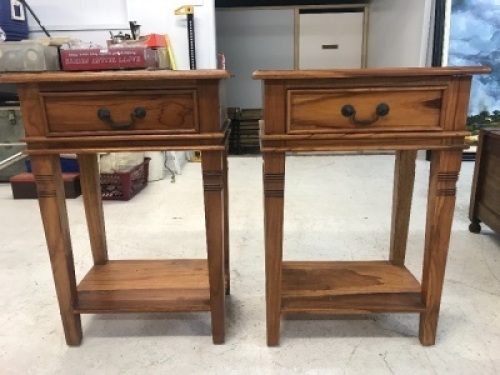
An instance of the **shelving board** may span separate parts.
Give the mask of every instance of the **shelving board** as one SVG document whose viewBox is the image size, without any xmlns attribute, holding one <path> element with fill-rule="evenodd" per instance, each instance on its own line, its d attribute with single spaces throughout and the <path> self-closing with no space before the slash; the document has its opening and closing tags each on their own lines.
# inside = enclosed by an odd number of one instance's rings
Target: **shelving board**
<svg viewBox="0 0 500 375">
<path fill-rule="evenodd" d="M 210 311 L 210 298 L 207 259 L 183 259 L 181 260 L 114 260 L 102 265 L 94 265 L 77 287 L 77 293 L 78 299 L 74 310 L 78 313 L 135 312 L 167 312 Z"/>
<path fill-rule="evenodd" d="M 419 283 L 406 267 L 394 265 L 387 261 L 337 261 L 329 262 L 307 261 L 300 262 L 294 261 L 286 261 L 282 265 L 281 300 L 281 314 L 344 314 L 398 312 L 407 313 L 424 311 L 425 307 L 421 297 L 421 288 Z"/>
</svg>

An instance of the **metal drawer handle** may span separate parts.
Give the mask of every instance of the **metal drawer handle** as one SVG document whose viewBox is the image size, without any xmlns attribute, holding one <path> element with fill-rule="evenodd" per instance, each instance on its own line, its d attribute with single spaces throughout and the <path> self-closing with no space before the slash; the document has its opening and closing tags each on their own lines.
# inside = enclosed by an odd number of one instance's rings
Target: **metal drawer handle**
<svg viewBox="0 0 500 375">
<path fill-rule="evenodd" d="M 97 113 L 97 117 L 108 125 L 113 129 L 118 130 L 128 129 L 133 127 L 135 123 L 135 120 L 140 119 L 145 119 L 147 112 L 143 107 L 136 107 L 130 115 L 131 119 L 129 123 L 115 123 L 112 118 L 110 111 L 106 108 L 102 108 L 98 109 Z"/>
<path fill-rule="evenodd" d="M 380 118 L 385 116 L 389 114 L 390 108 L 388 104 L 384 103 L 380 103 L 376 108 L 375 112 L 377 116 L 373 119 L 369 120 L 361 120 L 356 118 L 356 110 L 353 105 L 348 104 L 343 106 L 341 110 L 342 115 L 345 117 L 351 118 L 353 122 L 357 125 L 365 125 L 365 126 L 373 124 L 379 120 Z"/>
</svg>

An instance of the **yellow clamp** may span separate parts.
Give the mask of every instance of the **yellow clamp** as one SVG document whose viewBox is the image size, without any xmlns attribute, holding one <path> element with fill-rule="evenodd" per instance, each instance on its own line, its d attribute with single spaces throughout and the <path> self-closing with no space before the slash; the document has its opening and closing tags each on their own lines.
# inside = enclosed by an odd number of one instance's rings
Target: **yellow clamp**
<svg viewBox="0 0 500 375">
<path fill-rule="evenodd" d="M 194 6 L 192 5 L 185 5 L 175 10 L 175 15 L 183 15 L 194 14 Z"/>
</svg>

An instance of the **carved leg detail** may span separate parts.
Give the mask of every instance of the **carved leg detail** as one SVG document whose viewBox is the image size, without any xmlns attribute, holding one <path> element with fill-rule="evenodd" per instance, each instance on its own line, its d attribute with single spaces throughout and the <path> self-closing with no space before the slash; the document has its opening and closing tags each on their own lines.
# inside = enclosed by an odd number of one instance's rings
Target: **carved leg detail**
<svg viewBox="0 0 500 375">
<path fill-rule="evenodd" d="M 225 337 L 225 282 L 224 270 L 225 266 L 224 253 L 225 249 L 224 240 L 224 188 L 223 165 L 223 151 L 207 151 L 202 154 L 203 183 L 204 191 L 206 232 L 210 289 L 210 298 L 212 325 L 213 344 L 220 344 L 224 343 Z"/>
<path fill-rule="evenodd" d="M 420 316 L 420 340 L 423 345 L 433 345 L 435 342 L 442 290 L 444 280 L 447 257 L 456 196 L 456 184 L 461 164 L 461 151 L 432 151 L 426 226 L 425 247 L 422 286 L 422 296 L 426 309 Z"/>
<path fill-rule="evenodd" d="M 264 154 L 264 183 L 265 249 L 266 291 L 267 346 L 274 346 L 279 345 L 280 337 L 281 297 L 281 268 L 283 248 L 284 193 L 285 165 L 285 154 Z"/>
<path fill-rule="evenodd" d="M 64 192 L 64 188 L 58 155 L 31 156 L 30 159 L 37 188 L 38 198 L 54 280 L 67 345 L 79 345 L 82 339 L 81 323 L 79 314 L 74 313 L 74 308 L 77 302 L 76 282 L 66 206 Z"/>
<path fill-rule="evenodd" d="M 225 280 L 225 294 L 230 296 L 230 257 L 229 218 L 229 200 L 228 173 L 227 146 L 223 155 L 223 171 L 224 193 L 224 258 Z"/>
</svg>

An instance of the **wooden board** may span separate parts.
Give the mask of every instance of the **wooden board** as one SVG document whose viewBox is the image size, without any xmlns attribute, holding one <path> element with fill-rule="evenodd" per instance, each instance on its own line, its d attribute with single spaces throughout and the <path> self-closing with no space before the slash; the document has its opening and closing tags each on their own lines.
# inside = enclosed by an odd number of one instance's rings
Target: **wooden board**
<svg viewBox="0 0 500 375">
<path fill-rule="evenodd" d="M 361 262 L 283 262 L 282 271 L 282 314 L 299 313 L 318 314 L 331 313 L 401 312 L 422 312 L 424 308 L 421 297 L 420 285 L 413 275 L 403 266 L 396 266 L 386 261 L 365 261 Z"/>
<path fill-rule="evenodd" d="M 125 312 L 161 312 L 196 311 L 210 311 L 210 301 L 207 260 L 190 259 L 189 260 L 121 260 L 109 261 L 106 265 L 94 265 L 78 286 L 78 300 L 75 311 L 80 313 Z"/>
</svg>

